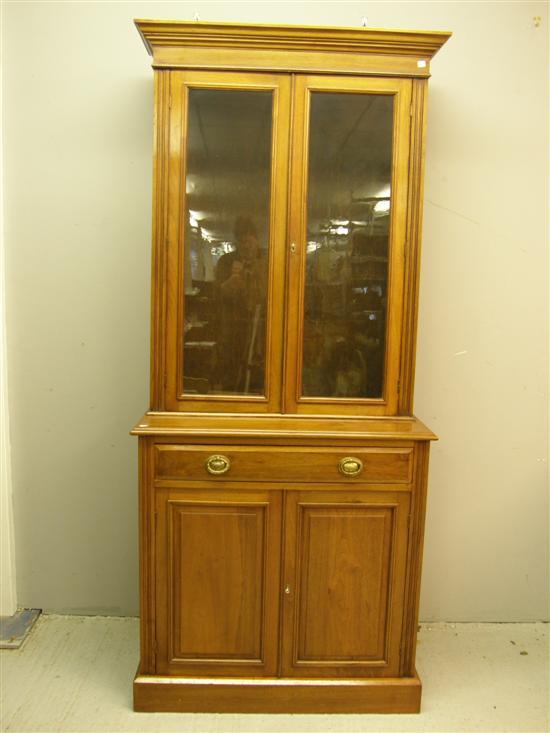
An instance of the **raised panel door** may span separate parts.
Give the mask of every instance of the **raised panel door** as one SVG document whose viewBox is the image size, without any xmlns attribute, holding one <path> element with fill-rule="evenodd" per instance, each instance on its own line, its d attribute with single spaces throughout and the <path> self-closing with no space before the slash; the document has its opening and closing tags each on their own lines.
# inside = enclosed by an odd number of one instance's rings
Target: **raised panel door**
<svg viewBox="0 0 550 733">
<path fill-rule="evenodd" d="M 291 492 L 286 496 L 285 537 L 283 666 L 284 674 L 291 676 L 328 676 L 397 675 L 399 671 L 399 652 L 402 624 L 409 502 L 409 495 L 395 492 L 340 491 Z"/>
<path fill-rule="evenodd" d="M 210 675 L 235 674 L 259 676 L 275 674 L 278 619 L 280 537 L 280 492 L 238 492 L 213 489 L 206 491 L 159 491 L 157 502 L 157 672 L 183 674 Z"/>
</svg>

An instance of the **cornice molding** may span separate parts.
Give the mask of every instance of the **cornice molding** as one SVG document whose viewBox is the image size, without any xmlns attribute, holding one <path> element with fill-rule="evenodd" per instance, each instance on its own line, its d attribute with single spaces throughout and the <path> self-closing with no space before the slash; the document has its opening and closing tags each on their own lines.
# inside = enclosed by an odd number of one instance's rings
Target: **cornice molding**
<svg viewBox="0 0 550 733">
<path fill-rule="evenodd" d="M 451 32 L 437 31 L 417 31 L 364 28 L 345 28 L 279 25 L 274 25 L 148 20 L 136 19 L 135 23 L 150 54 L 155 56 L 155 50 L 160 48 L 197 47 L 285 51 L 344 52 L 358 54 L 394 55 L 430 59 L 451 36 Z"/>
</svg>

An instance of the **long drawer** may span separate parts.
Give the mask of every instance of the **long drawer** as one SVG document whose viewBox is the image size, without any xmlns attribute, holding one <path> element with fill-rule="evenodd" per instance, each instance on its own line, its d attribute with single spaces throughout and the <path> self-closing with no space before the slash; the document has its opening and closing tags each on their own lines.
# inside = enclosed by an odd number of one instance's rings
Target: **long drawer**
<svg viewBox="0 0 550 733">
<path fill-rule="evenodd" d="M 353 483 L 375 482 L 382 483 L 409 483 L 412 478 L 412 463 L 413 449 L 406 447 L 343 448 L 337 451 L 332 448 L 297 447 L 219 446 L 205 446 L 174 444 L 156 444 L 154 456 L 154 475 L 156 479 L 196 480 L 217 479 L 225 481 L 320 482 L 332 483 L 342 481 Z"/>
</svg>

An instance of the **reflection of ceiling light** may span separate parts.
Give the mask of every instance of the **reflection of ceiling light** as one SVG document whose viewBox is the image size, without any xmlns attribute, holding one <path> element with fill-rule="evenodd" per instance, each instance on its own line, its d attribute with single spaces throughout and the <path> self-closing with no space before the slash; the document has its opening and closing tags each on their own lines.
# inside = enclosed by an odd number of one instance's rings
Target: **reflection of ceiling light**
<svg viewBox="0 0 550 733">
<path fill-rule="evenodd" d="M 188 175 L 186 179 L 186 192 L 187 194 L 192 193 L 195 191 L 196 186 L 195 182 L 192 177 Z"/>
<path fill-rule="evenodd" d="M 189 215 L 189 222 L 192 227 L 198 227 L 203 220 L 208 217 L 207 212 L 202 211 L 198 211 L 189 209 L 188 211 Z"/>
<path fill-rule="evenodd" d="M 390 198 L 391 194 L 391 190 L 389 185 L 387 185 L 377 193 L 377 197 L 383 199 Z"/>
<path fill-rule="evenodd" d="M 340 226 L 329 229 L 331 234 L 342 235 L 346 235 L 350 232 L 349 231 L 348 227 L 343 226 Z"/>
<path fill-rule="evenodd" d="M 213 240 L 208 244 L 212 244 L 210 251 L 212 255 L 218 257 L 226 253 L 234 251 L 234 248 L 230 242 L 217 240 Z"/>
<path fill-rule="evenodd" d="M 309 254 L 314 252 L 321 247 L 321 245 L 314 241 L 309 241 L 307 244 L 307 253 Z"/>
<path fill-rule="evenodd" d="M 329 222 L 334 226 L 340 227 L 345 226 L 349 226 L 349 220 L 345 219 L 333 219 Z"/>
<path fill-rule="evenodd" d="M 390 200 L 388 199 L 384 199 L 377 202 L 374 207 L 374 211 L 378 212 L 379 213 L 385 213 L 389 211 L 390 209 Z"/>
<path fill-rule="evenodd" d="M 365 220 L 355 220 L 351 222 L 352 225 L 356 227 L 363 227 L 367 226 L 367 221 Z"/>
</svg>

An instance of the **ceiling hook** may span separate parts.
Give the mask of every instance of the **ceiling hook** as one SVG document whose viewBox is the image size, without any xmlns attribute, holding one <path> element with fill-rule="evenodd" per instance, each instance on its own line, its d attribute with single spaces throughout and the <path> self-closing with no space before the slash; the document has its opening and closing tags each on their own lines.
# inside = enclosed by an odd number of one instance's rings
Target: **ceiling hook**
<svg viewBox="0 0 550 733">
<path fill-rule="evenodd" d="M 200 21 L 200 17 L 199 12 L 195 12 L 193 18 L 195 22 L 199 22 Z"/>
<path fill-rule="evenodd" d="M 363 16 L 361 22 L 362 27 L 367 27 L 368 23 L 368 19 L 367 16 Z"/>
</svg>

